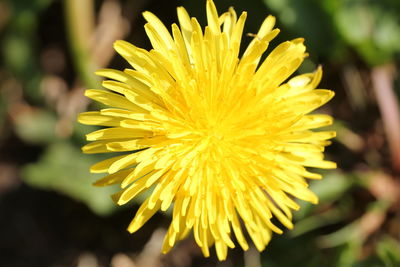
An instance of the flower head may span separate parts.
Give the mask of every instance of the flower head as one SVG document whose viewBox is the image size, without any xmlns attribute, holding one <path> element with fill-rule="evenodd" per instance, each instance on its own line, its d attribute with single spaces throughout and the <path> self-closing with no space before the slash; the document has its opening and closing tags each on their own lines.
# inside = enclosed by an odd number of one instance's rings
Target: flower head
<svg viewBox="0 0 400 267">
<path fill-rule="evenodd" d="M 209 247 L 214 244 L 219 260 L 226 259 L 227 247 L 234 248 L 233 236 L 244 250 L 249 249 L 243 230 L 245 229 L 257 248 L 262 251 L 270 240 L 272 232 L 282 233 L 281 229 L 271 221 L 274 217 L 287 228 L 292 229 L 292 211 L 299 208 L 293 197 L 314 203 L 319 199 L 308 189 L 307 179 L 320 179 L 321 175 L 307 171 L 305 167 L 335 168 L 335 163 L 323 160 L 324 147 L 329 144 L 327 140 L 335 136 L 335 132 L 311 130 L 333 123 L 331 116 L 308 114 L 333 98 L 334 92 L 316 88 L 323 74 L 320 67 L 313 73 L 300 75 L 287 80 L 296 70 L 307 55 L 301 38 L 279 44 L 260 64 L 261 57 L 280 30 L 274 28 L 275 18 L 268 15 L 239 60 L 239 51 L 246 15 L 245 11 L 238 17 L 233 9 L 219 16 L 212 0 L 208 0 L 206 7 L 208 26 L 203 30 L 195 18 L 190 18 L 184 7 L 177 8 L 179 25 L 172 24 L 172 35 L 159 19 L 149 11 L 143 14 L 147 22 L 145 29 L 153 47 L 150 52 L 123 41 L 114 42 L 116 51 L 126 59 L 133 68 L 122 71 L 107 69 L 101 70 L 96 73 L 109 79 L 102 84 L 108 90 L 88 89 L 84 95 L 111 107 L 102 110 L 82 113 L 78 118 L 81 123 L 109 127 L 87 134 L 87 140 L 92 142 L 82 148 L 85 153 L 127 152 L 92 165 L 91 172 L 109 174 L 94 184 L 100 186 L 120 184 L 122 189 L 112 197 L 119 205 L 123 205 L 144 191 L 151 190 L 150 194 L 138 210 L 127 231 L 134 233 L 159 210 L 165 211 L 173 205 L 172 220 L 163 244 L 163 252 L 168 252 L 176 242 L 192 231 L 205 256 L 209 256 Z"/>
</svg>

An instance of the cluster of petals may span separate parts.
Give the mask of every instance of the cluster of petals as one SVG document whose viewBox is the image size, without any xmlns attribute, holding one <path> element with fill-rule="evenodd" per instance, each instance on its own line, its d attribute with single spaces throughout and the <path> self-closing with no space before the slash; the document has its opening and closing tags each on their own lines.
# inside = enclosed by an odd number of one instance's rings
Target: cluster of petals
<svg viewBox="0 0 400 267">
<path fill-rule="evenodd" d="M 110 69 L 99 70 L 96 74 L 108 78 L 102 83 L 105 89 L 88 89 L 85 96 L 108 106 L 102 110 L 81 113 L 78 119 L 81 123 L 106 127 L 88 134 L 87 141 L 93 141 L 82 148 L 85 153 L 100 153 L 119 152 L 118 155 L 91 166 L 92 173 L 107 173 L 94 185 L 103 186 L 119 184 L 122 189 L 111 197 L 121 206 L 145 191 L 149 194 L 138 210 L 127 231 L 134 233 L 158 211 L 172 210 L 172 220 L 164 240 L 162 251 L 166 254 L 179 241 L 191 233 L 205 256 L 209 256 L 209 248 L 214 244 L 219 260 L 225 260 L 228 249 L 238 244 L 246 251 L 249 246 L 246 240 L 251 239 L 259 251 L 263 250 L 270 241 L 272 233 L 282 233 L 281 227 L 292 228 L 292 211 L 300 209 L 294 198 L 314 203 L 319 199 L 308 187 L 307 179 L 320 179 L 321 175 L 308 171 L 306 167 L 335 168 L 335 163 L 324 160 L 324 148 L 336 134 L 331 131 L 312 131 L 317 128 L 330 125 L 333 119 L 328 115 L 310 113 L 332 99 L 334 92 L 324 89 L 316 89 L 322 77 L 321 67 L 312 73 L 303 74 L 290 78 L 308 54 L 301 38 L 281 43 L 261 60 L 271 41 L 280 31 L 274 28 L 275 17 L 267 16 L 257 34 L 250 34 L 251 41 L 239 59 L 240 46 L 247 14 L 243 12 L 238 18 L 233 8 L 219 16 L 212 0 L 208 0 L 206 6 L 208 26 L 203 30 L 196 18 L 191 18 L 183 7 L 177 9 L 179 25 L 173 23 L 171 31 L 152 13 L 144 11 L 145 29 L 153 48 L 150 52 L 123 41 L 115 41 L 115 50 L 133 67 L 121 71 Z"/>
</svg>

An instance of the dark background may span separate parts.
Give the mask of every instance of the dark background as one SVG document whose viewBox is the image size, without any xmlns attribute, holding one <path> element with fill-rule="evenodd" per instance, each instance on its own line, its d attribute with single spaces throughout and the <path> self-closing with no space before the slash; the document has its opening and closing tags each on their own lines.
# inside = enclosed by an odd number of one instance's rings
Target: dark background
<svg viewBox="0 0 400 267">
<path fill-rule="evenodd" d="M 108 67 L 121 69 L 129 66 L 113 52 L 112 43 L 117 39 L 125 39 L 140 47 L 151 49 L 143 28 L 145 22 L 141 15 L 142 11 L 149 10 L 157 14 L 167 26 L 176 21 L 176 7 L 182 5 L 205 26 L 205 0 L 168 1 L 142 0 L 0 0 L 0 266 L 77 266 L 82 267 L 111 266 L 115 267 L 154 266 L 241 266 L 251 267 L 270 266 L 400 266 L 400 119 L 399 106 L 400 82 L 398 77 L 400 44 L 400 0 L 281 0 L 215 1 L 220 14 L 233 5 L 237 12 L 248 11 L 245 33 L 256 33 L 264 18 L 269 14 L 275 14 L 281 33 L 271 46 L 276 46 L 282 40 L 305 37 L 310 56 L 299 69 L 299 73 L 313 71 L 320 63 L 324 70 L 324 77 L 320 87 L 334 90 L 337 96 L 318 112 L 332 114 L 337 119 L 331 128 L 336 130 L 338 135 L 326 152 L 328 159 L 338 162 L 338 170 L 323 172 L 324 180 L 311 182 L 311 186 L 320 198 L 320 204 L 316 206 L 301 202 L 302 209 L 295 213 L 295 228 L 281 236 L 275 235 L 267 249 L 260 254 L 253 248 L 245 253 L 238 248 L 230 251 L 227 261 L 219 263 L 214 253 L 209 259 L 204 259 L 191 237 L 182 241 L 168 255 L 159 255 L 164 232 L 170 221 L 169 215 L 158 214 L 137 233 L 130 235 L 125 230 L 143 197 L 128 207 L 116 207 L 108 197 L 117 188 L 94 188 L 90 184 L 99 177 L 88 172 L 89 166 L 102 159 L 105 155 L 83 155 L 79 149 L 85 143 L 83 135 L 96 128 L 76 124 L 76 115 L 81 111 L 99 108 L 83 96 L 84 88 L 99 88 L 99 80 L 93 73 L 97 68 Z M 249 43 L 250 37 L 243 36 L 243 44 Z"/>
</svg>

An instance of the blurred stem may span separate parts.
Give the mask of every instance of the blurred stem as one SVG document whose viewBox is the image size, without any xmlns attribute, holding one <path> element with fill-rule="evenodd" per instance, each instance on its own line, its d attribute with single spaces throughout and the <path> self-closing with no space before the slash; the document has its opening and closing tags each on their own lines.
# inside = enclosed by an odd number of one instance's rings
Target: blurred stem
<svg viewBox="0 0 400 267">
<path fill-rule="evenodd" d="M 348 100 L 352 107 L 357 110 L 365 110 L 367 103 L 367 98 L 363 84 L 363 81 L 359 70 L 352 64 L 346 64 L 343 69 L 342 75 L 344 82 L 345 87 L 345 91 L 348 96 Z"/>
<path fill-rule="evenodd" d="M 97 69 L 91 57 L 90 48 L 90 42 L 94 32 L 95 23 L 94 6 L 94 0 L 64 0 L 64 7 L 67 31 L 69 38 L 71 52 L 74 64 L 80 78 L 86 87 L 93 88 L 98 87 L 99 83 L 97 78 L 92 73 Z"/>
<path fill-rule="evenodd" d="M 385 131 L 391 154 L 393 167 L 395 171 L 400 173 L 400 111 L 397 99 L 393 89 L 394 73 L 394 67 L 391 63 L 386 65 L 383 65 L 372 68 L 371 78 L 372 78 L 373 89 L 375 93 L 380 111 L 381 113 Z"/>
<path fill-rule="evenodd" d="M 244 267 L 259 267 L 263 266 L 261 264 L 260 253 L 254 246 L 250 246 L 248 250 L 246 251 L 244 251 Z"/>
</svg>

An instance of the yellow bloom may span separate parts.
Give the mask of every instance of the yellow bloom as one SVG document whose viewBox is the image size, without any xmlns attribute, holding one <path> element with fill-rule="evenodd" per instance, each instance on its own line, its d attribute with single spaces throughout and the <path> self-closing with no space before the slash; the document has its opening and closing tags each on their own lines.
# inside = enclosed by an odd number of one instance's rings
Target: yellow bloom
<svg viewBox="0 0 400 267">
<path fill-rule="evenodd" d="M 219 16 L 212 0 L 208 0 L 206 7 L 208 25 L 203 31 L 196 18 L 191 18 L 183 7 L 177 8 L 179 25 L 172 24 L 172 35 L 157 17 L 148 11 L 143 14 L 147 22 L 145 29 L 153 47 L 150 52 L 123 41 L 114 42 L 116 51 L 126 59 L 133 68 L 122 71 L 107 69 L 97 71 L 98 75 L 111 79 L 103 82 L 103 86 L 111 91 L 92 89 L 86 91 L 85 96 L 111 107 L 80 114 L 79 121 L 84 124 L 106 126 L 110 127 L 87 134 L 87 141 L 94 141 L 83 147 L 84 153 L 129 152 L 92 165 L 91 172 L 109 174 L 94 184 L 100 186 L 120 184 L 122 189 L 112 197 L 119 205 L 123 205 L 144 191 L 151 190 L 151 194 L 140 207 L 128 228 L 131 233 L 136 231 L 159 210 L 166 211 L 173 204 L 172 220 L 163 245 L 163 253 L 167 252 L 181 239 L 193 230 L 194 238 L 206 257 L 214 243 L 218 258 L 223 261 L 227 255 L 227 247 L 234 248 L 233 235 L 244 250 L 249 247 L 242 231 L 243 225 L 259 251 L 263 250 L 270 240 L 272 232 L 283 233 L 272 221 L 273 216 L 287 228 L 292 229 L 292 211 L 300 207 L 291 197 L 315 203 L 319 202 L 317 196 L 309 190 L 306 179 L 320 179 L 321 175 L 307 171 L 305 167 L 335 168 L 335 163 L 323 160 L 324 148 L 336 133 L 328 131 L 314 132 L 310 130 L 332 124 L 332 118 L 327 115 L 308 115 L 314 110 L 330 100 L 334 94 L 331 90 L 316 89 L 322 75 L 321 69 L 289 79 L 307 55 L 301 38 L 279 44 L 259 65 L 262 55 L 279 30 L 274 28 L 275 18 L 269 15 L 239 60 L 239 51 L 246 15 L 244 11 L 238 19 L 233 9 Z"/>
</svg>

